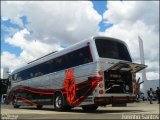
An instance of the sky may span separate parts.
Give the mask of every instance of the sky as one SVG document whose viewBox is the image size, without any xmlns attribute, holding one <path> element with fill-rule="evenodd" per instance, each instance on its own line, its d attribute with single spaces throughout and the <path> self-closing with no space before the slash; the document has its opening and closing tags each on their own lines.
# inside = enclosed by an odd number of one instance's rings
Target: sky
<svg viewBox="0 0 160 120">
<path fill-rule="evenodd" d="M 128 47 L 133 59 L 133 62 L 140 63 L 140 59 L 138 41 L 138 35 L 143 39 L 145 60 L 145 64 L 149 66 L 146 68 L 147 79 L 159 79 L 159 5 L 158 1 L 1 1 L 1 72 L 3 67 L 9 67 L 11 71 L 31 61 L 48 53 L 66 48 L 73 44 L 92 36 L 100 35 L 112 37 L 120 39 L 127 43 Z"/>
</svg>

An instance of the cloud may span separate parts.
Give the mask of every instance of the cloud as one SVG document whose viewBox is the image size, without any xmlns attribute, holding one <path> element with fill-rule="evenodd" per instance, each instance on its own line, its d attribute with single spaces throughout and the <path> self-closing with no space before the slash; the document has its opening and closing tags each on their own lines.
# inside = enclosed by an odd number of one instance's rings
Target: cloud
<svg viewBox="0 0 160 120">
<path fill-rule="evenodd" d="M 21 48 L 22 51 L 20 55 L 20 58 L 27 62 L 28 62 L 43 55 L 53 51 L 59 50 L 63 49 L 56 43 L 49 44 L 45 43 L 44 43 L 38 40 L 27 40 L 25 37 L 31 33 L 25 29 L 22 30 L 18 32 L 11 38 L 6 39 L 6 42 L 14 46 Z"/>
<path fill-rule="evenodd" d="M 41 56 L 54 51 L 63 49 L 61 46 L 56 43 L 49 44 L 41 42 L 42 41 L 31 40 L 27 40 L 25 37 L 31 33 L 25 29 L 22 30 L 18 32 L 12 37 L 6 39 L 5 42 L 13 46 L 18 47 L 22 50 L 22 51 L 18 57 L 11 53 L 6 51 L 1 53 L 3 54 L 1 55 L 3 66 L 7 66 L 11 69 L 14 69 L 20 66 L 25 64 L 26 63 L 35 59 L 41 57 Z"/>
<path fill-rule="evenodd" d="M 132 57 L 134 61 L 140 63 L 138 37 L 139 34 L 143 40 L 144 48 L 144 52 L 146 63 L 148 66 L 147 70 L 146 68 L 147 74 L 147 78 L 150 79 L 158 79 L 159 77 L 159 8 L 158 1 L 129 1 L 122 1 L 124 2 L 116 1 L 108 1 L 107 7 L 108 9 L 103 15 L 103 19 L 108 21 L 106 22 L 109 23 L 113 23 L 113 26 L 109 28 L 104 32 L 100 32 L 101 35 L 109 36 L 113 37 L 118 38 L 124 41 L 128 44 Z"/>
<path fill-rule="evenodd" d="M 155 72 L 147 72 L 146 76 L 148 80 L 154 80 L 159 79 L 159 73 Z"/>
<path fill-rule="evenodd" d="M 62 49 L 61 45 L 62 46 L 67 46 L 75 43 L 92 36 L 99 33 L 99 23 L 102 19 L 101 15 L 100 15 L 94 10 L 93 5 L 91 1 L 35 1 L 2 1 L 2 8 L 1 10 L 2 20 L 11 20 L 11 22 L 17 24 L 23 28 L 23 29 L 17 32 L 11 37 L 5 39 L 5 42 L 13 46 L 19 47 L 22 51 L 18 57 L 13 54 L 9 52 L 3 52 L 1 56 L 3 59 L 2 64 L 8 66 L 12 68 L 16 68 L 16 66 L 10 64 L 6 64 L 6 53 L 7 53 L 7 56 L 14 57 L 15 62 L 27 62 L 53 51 Z M 23 24 L 22 19 L 20 19 L 22 16 L 26 16 L 28 22 L 27 26 Z"/>
<path fill-rule="evenodd" d="M 124 23 L 124 24 L 128 23 L 132 24 L 136 22 L 135 21 L 139 20 L 148 25 L 154 26 L 157 31 L 159 30 L 159 6 L 158 1 L 122 1 L 124 2 L 118 1 L 108 1 L 107 7 L 108 9 L 104 14 L 104 18 L 109 22 L 115 24 Z"/>
<path fill-rule="evenodd" d="M 25 65 L 25 62 L 24 62 L 20 59 L 15 56 L 15 54 L 5 51 L 6 52 L 2 52 L 1 59 L 1 61 L 2 65 L 1 63 L 2 67 L 1 65 L 2 68 L 7 66 L 8 68 L 9 66 L 10 70 L 12 70 L 23 65 Z"/>
<path fill-rule="evenodd" d="M 32 36 L 34 39 L 38 39 L 42 41 L 49 42 L 57 41 L 63 43 L 68 44 L 72 44 L 98 33 L 99 29 L 99 25 L 98 25 L 102 18 L 101 17 L 93 8 L 93 6 L 92 2 L 88 1 L 46 1 L 48 2 L 43 1 L 39 2 L 35 1 L 31 1 L 23 2 L 22 1 L 14 2 L 9 1 L 5 2 L 3 0 L 2 5 L 2 19 L 12 19 L 12 21 L 21 24 L 19 21 L 19 17 L 22 16 L 27 16 L 28 22 L 29 22 L 28 29 L 30 31 L 32 31 Z"/>
</svg>

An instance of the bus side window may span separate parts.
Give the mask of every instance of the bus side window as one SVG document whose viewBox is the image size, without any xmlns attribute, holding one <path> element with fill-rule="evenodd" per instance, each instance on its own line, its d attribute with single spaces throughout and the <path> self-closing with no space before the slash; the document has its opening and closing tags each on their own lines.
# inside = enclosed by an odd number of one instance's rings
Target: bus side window
<svg viewBox="0 0 160 120">
<path fill-rule="evenodd" d="M 35 73 L 35 77 L 39 76 L 38 75 L 38 73 Z"/>
<path fill-rule="evenodd" d="M 82 59 L 84 58 L 84 56 L 82 52 L 79 53 L 79 58 Z"/>
<path fill-rule="evenodd" d="M 32 72 L 31 74 L 30 72 L 30 78 L 33 78 L 34 77 Z"/>
<path fill-rule="evenodd" d="M 79 54 L 78 59 L 79 57 L 80 63 L 80 64 L 84 64 L 85 62 L 85 58 L 83 57 L 85 57 L 83 53 L 82 54 L 82 50 Z"/>
<path fill-rule="evenodd" d="M 17 80 L 20 81 L 21 79 L 21 77 L 17 77 Z"/>
<path fill-rule="evenodd" d="M 11 75 L 11 80 L 14 81 L 14 75 L 15 74 Z"/>
<path fill-rule="evenodd" d="M 17 74 L 17 79 L 18 81 L 21 80 L 21 72 Z"/>
<path fill-rule="evenodd" d="M 15 82 L 17 79 L 17 74 L 14 74 L 13 79 Z"/>
</svg>

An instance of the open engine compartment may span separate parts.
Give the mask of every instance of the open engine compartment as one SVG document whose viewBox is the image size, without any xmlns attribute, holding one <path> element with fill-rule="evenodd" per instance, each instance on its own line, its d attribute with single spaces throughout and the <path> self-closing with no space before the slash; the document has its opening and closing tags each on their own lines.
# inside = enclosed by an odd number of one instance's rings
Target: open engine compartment
<svg viewBox="0 0 160 120">
<path fill-rule="evenodd" d="M 108 93 L 133 93 L 133 86 L 132 82 L 134 78 L 132 78 L 133 76 L 133 74 L 137 73 L 137 72 L 142 70 L 143 69 L 147 67 L 146 65 L 134 63 L 123 61 L 121 61 L 115 64 L 105 71 L 104 72 L 105 88 L 105 92 Z"/>
<path fill-rule="evenodd" d="M 131 93 L 133 92 L 132 85 L 132 76 L 131 72 L 127 72 L 129 71 L 125 72 L 115 71 L 110 70 L 112 71 L 105 71 L 104 75 L 105 81 L 105 87 L 106 93 Z"/>
</svg>

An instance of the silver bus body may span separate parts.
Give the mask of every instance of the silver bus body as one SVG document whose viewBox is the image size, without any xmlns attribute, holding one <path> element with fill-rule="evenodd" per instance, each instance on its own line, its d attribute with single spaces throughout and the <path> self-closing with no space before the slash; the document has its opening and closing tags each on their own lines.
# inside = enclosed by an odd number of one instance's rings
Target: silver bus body
<svg viewBox="0 0 160 120">
<path fill-rule="evenodd" d="M 12 72 L 10 77 L 11 81 L 11 87 L 9 92 L 8 92 L 6 101 L 7 103 L 11 102 L 18 107 L 18 106 L 23 105 L 31 105 L 35 106 L 50 105 L 54 105 L 58 110 L 64 108 L 79 106 L 85 107 L 86 106 L 101 106 L 109 104 L 124 103 L 134 102 L 136 93 L 135 84 L 135 74 L 142 69 L 146 68 L 146 65 L 132 63 L 132 60 L 126 44 L 122 41 L 114 38 L 104 37 L 99 36 L 97 37 L 93 37 L 78 43 L 61 51 L 52 53 L 41 58 L 31 62 L 27 65 Z M 62 106 L 55 102 L 62 96 L 61 103 L 62 101 Z M 109 49 L 105 51 L 105 47 L 104 43 Z M 106 44 L 114 45 L 110 47 Z M 116 53 L 117 50 L 120 53 Z M 41 67 L 43 69 L 40 71 Z M 50 72 L 47 70 L 50 69 Z M 120 58 L 117 57 L 120 56 Z"/>
</svg>

